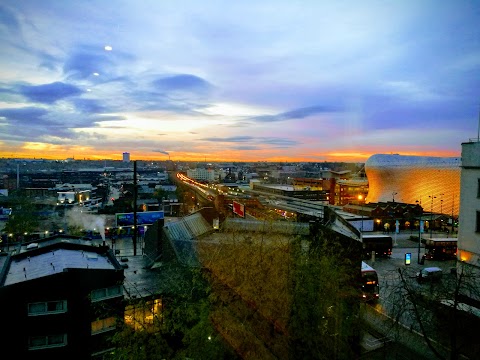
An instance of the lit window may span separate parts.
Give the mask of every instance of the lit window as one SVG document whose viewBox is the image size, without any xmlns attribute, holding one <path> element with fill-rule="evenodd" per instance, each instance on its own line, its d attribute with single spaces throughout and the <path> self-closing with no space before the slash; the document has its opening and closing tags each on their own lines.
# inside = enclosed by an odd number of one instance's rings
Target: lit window
<svg viewBox="0 0 480 360">
<path fill-rule="evenodd" d="M 94 334 L 100 333 L 111 330 L 116 328 L 116 321 L 115 317 L 110 317 L 108 318 L 102 319 L 94 321 L 91 324 L 91 333 Z"/>
<path fill-rule="evenodd" d="M 117 285 L 111 287 L 93 290 L 91 293 L 91 299 L 93 302 L 116 297 L 121 296 L 123 296 L 123 293 L 121 285 Z"/>
<path fill-rule="evenodd" d="M 60 313 L 63 313 L 67 311 L 67 300 L 62 300 L 58 301 L 50 301 L 46 302 L 28 303 L 28 316 L 45 315 Z"/>
<path fill-rule="evenodd" d="M 33 350 L 45 348 L 57 347 L 66 346 L 67 344 L 67 334 L 56 334 L 58 335 L 53 335 L 33 336 L 29 338 L 28 346 L 29 350 Z"/>
</svg>

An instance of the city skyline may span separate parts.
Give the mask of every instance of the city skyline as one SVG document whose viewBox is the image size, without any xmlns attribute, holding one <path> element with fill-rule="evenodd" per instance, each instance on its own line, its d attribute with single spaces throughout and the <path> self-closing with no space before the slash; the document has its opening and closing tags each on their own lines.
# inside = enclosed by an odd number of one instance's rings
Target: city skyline
<svg viewBox="0 0 480 360">
<path fill-rule="evenodd" d="M 60 159 L 72 158 L 96 160 L 109 159 L 121 160 L 123 152 L 131 153 L 131 160 L 284 161 L 330 161 L 363 162 L 376 153 L 449 157 L 459 157 L 462 142 L 477 136 L 479 123 L 480 89 L 480 1 L 463 1 L 343 2 L 309 1 L 298 3 L 275 1 L 233 3 L 222 1 L 194 2 L 146 1 L 18 2 L 7 0 L 0 5 L 0 157 Z"/>
</svg>

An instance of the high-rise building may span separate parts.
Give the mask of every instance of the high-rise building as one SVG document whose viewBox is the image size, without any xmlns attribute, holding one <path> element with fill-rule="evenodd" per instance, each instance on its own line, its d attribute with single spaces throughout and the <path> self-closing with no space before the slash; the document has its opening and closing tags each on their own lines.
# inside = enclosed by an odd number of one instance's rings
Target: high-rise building
<svg viewBox="0 0 480 360">
<path fill-rule="evenodd" d="M 124 152 L 123 155 L 123 162 L 130 162 L 130 153 L 126 152 Z"/>
<path fill-rule="evenodd" d="M 479 140 L 462 143 L 461 166 L 461 183 L 459 227 L 458 242 L 458 259 L 466 263 L 475 266 L 480 272 L 480 174 L 480 141 Z"/>
</svg>

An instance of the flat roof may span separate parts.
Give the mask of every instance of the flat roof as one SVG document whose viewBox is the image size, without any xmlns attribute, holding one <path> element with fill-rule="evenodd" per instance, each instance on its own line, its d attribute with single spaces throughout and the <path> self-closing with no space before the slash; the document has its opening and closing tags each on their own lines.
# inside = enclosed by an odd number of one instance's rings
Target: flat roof
<svg viewBox="0 0 480 360">
<path fill-rule="evenodd" d="M 430 241 L 436 242 L 445 241 L 458 241 L 458 238 L 449 237 L 431 238 L 424 236 L 422 236 L 422 240 L 423 238 L 426 242 L 427 240 Z"/>
<path fill-rule="evenodd" d="M 379 234 L 365 234 L 361 236 L 364 238 L 391 238 L 391 235 Z"/>
<path fill-rule="evenodd" d="M 116 268 L 106 256 L 93 251 L 62 249 L 57 248 L 46 252 L 29 256 L 12 256 L 9 268 L 5 278 L 4 286 L 10 285 L 51 275 L 63 272 L 66 268 L 87 269 L 104 269 L 115 270 Z"/>
</svg>

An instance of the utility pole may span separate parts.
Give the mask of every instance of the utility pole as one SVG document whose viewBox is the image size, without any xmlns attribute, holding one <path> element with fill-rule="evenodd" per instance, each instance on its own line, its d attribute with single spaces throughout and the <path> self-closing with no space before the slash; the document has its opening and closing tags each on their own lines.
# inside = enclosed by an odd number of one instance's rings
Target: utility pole
<svg viewBox="0 0 480 360">
<path fill-rule="evenodd" d="M 134 163 L 134 174 L 133 183 L 134 191 L 133 212 L 134 217 L 133 226 L 133 242 L 134 256 L 138 255 L 137 254 L 137 249 L 136 251 L 137 245 L 137 195 L 138 197 L 137 188 L 137 162 L 136 160 L 132 163 Z"/>
<path fill-rule="evenodd" d="M 418 264 L 422 263 L 420 261 L 421 241 L 421 234 L 422 222 L 423 208 L 421 208 L 421 199 L 420 202 L 417 200 L 416 199 L 416 203 L 420 205 L 420 212 L 419 223 L 419 227 L 418 238 L 419 236 L 418 245 L 418 257 L 417 262 Z"/>
<path fill-rule="evenodd" d="M 431 210 L 430 229 L 430 238 L 434 237 L 433 236 L 433 199 L 434 199 L 437 197 L 432 195 L 428 197 L 431 198 Z"/>
</svg>

